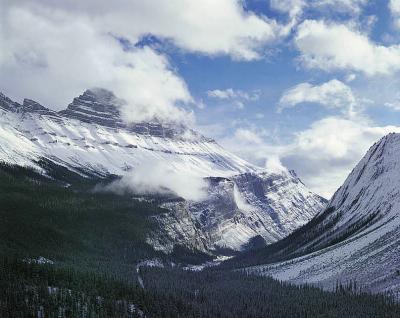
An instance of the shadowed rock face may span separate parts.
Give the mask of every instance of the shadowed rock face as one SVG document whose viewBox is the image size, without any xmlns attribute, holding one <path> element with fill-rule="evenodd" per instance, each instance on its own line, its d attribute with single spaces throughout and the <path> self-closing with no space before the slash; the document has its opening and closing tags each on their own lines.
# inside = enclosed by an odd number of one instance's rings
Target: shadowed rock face
<svg viewBox="0 0 400 318">
<path fill-rule="evenodd" d="M 69 104 L 67 109 L 59 112 L 61 116 L 79 120 L 85 122 L 113 128 L 121 128 L 130 130 L 132 132 L 139 134 L 165 138 L 176 138 L 187 132 L 200 138 L 199 134 L 180 124 L 163 124 L 157 121 L 148 122 L 130 123 L 124 122 L 121 116 L 120 109 L 125 102 L 117 97 L 110 91 L 98 88 L 87 90 L 78 97 L 74 98 L 73 102 Z"/>
<path fill-rule="evenodd" d="M 84 122 L 93 123 L 104 126 L 117 128 L 118 127 L 126 127 L 122 121 L 118 107 L 122 105 L 122 101 L 117 99 L 112 92 L 102 89 L 94 89 L 92 90 L 86 90 L 83 94 L 78 97 L 74 98 L 73 102 L 69 104 L 67 109 L 60 112 L 60 115 L 70 118 L 77 119 Z"/>
<path fill-rule="evenodd" d="M 37 113 L 44 115 L 49 115 L 58 116 L 57 113 L 43 106 L 37 102 L 29 99 L 24 99 L 22 107 L 22 111 L 24 112 Z"/>
<path fill-rule="evenodd" d="M 9 98 L 4 95 L 5 94 L 0 93 L 0 107 L 8 111 L 17 112 L 21 107 L 22 106 L 18 103 L 13 101 Z"/>
<path fill-rule="evenodd" d="M 276 174 L 265 172 L 254 172 L 236 175 L 228 178 L 214 177 L 207 178 L 208 182 L 207 195 L 205 199 L 197 202 L 185 202 L 171 203 L 165 206 L 178 214 L 185 210 L 191 217 L 199 230 L 207 240 L 207 246 L 211 249 L 227 248 L 233 250 L 243 250 L 253 237 L 262 237 L 267 245 L 285 237 L 301 225 L 306 223 L 326 204 L 326 200 L 316 195 L 307 189 L 293 172 L 287 172 L 280 174 Z"/>
<path fill-rule="evenodd" d="M 37 113 L 41 114 L 46 115 L 58 116 L 56 112 L 49 109 L 43 106 L 39 103 L 30 99 L 24 99 L 23 103 L 22 105 L 12 100 L 1 93 L 0 94 L 0 108 L 5 109 L 3 110 L 19 113 Z"/>
<path fill-rule="evenodd" d="M 68 105 L 67 109 L 57 112 L 53 111 L 30 99 L 24 99 L 22 105 L 13 101 L 0 92 L 0 107 L 8 111 L 20 113 L 37 113 L 43 115 L 50 115 L 54 117 L 73 119 L 88 123 L 116 129 L 120 128 L 125 129 L 137 134 L 170 139 L 186 137 L 204 141 L 214 141 L 203 136 L 182 124 L 178 123 L 162 123 L 156 120 L 148 122 L 126 123 L 121 116 L 120 109 L 125 102 L 117 97 L 110 91 L 99 88 L 87 90 L 78 97 L 74 98 L 72 102 Z"/>
</svg>

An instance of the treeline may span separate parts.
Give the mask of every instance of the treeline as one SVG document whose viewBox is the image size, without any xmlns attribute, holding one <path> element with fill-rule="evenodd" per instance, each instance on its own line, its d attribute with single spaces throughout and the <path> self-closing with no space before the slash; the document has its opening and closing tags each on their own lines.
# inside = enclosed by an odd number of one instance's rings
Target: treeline
<svg viewBox="0 0 400 318">
<path fill-rule="evenodd" d="M 309 286 L 296 286 L 277 281 L 271 278 L 257 276 L 240 272 L 224 271 L 217 269 L 212 269 L 201 272 L 183 272 L 178 269 L 166 269 L 148 268 L 143 270 L 142 276 L 145 284 L 145 300 L 155 301 L 156 306 L 151 309 L 151 317 L 283 317 L 350 317 L 354 318 L 363 317 L 400 317 L 400 307 L 391 298 L 379 295 L 372 295 L 360 292 L 355 292 L 354 286 L 345 287 L 339 286 L 335 292 L 325 292 L 317 288 Z"/>
<path fill-rule="evenodd" d="M 88 271 L 79 271 L 69 268 L 60 268 L 53 265 L 42 264 L 9 258 L 1 258 L 0 263 L 0 317 L 37 317 L 41 318 L 48 317 L 142 317 L 143 313 L 135 303 L 143 303 L 144 292 L 129 280 L 117 279 L 115 275 L 105 274 L 101 275 Z"/>
<path fill-rule="evenodd" d="M 141 260 L 158 257 L 167 260 L 201 262 L 210 258 L 206 255 L 199 254 L 177 247 L 171 255 L 155 251 L 146 241 L 148 234 L 157 230 L 157 224 L 153 221 L 153 217 L 166 211 L 159 207 L 157 202 L 132 199 L 130 194 L 119 195 L 108 192 L 93 192 L 93 186 L 97 183 L 92 179 L 83 178 L 63 168 L 52 167 L 53 175 L 63 175 L 64 180 L 75 181 L 67 186 L 40 174 L 34 170 L 0 163 L 0 255 L 18 255 L 22 258 L 43 256 L 48 259 L 60 261 L 72 265 L 83 266 L 101 271 L 113 268 L 117 271 L 131 271 L 135 264 Z"/>
<path fill-rule="evenodd" d="M 199 272 L 189 272 L 176 268 L 141 268 L 140 275 L 144 283 L 144 289 L 132 278 L 110 273 L 99 274 L 92 271 L 82 271 L 62 266 L 35 263 L 4 257 L 0 262 L 0 317 L 155 317 L 225 317 L 229 318 L 244 317 L 350 317 L 354 318 L 381 317 L 400 317 L 400 307 L 387 297 L 354 292 L 354 287 L 337 288 L 336 292 L 325 292 L 311 286 L 294 286 L 268 278 L 255 276 L 240 272 L 224 271 L 216 269 Z"/>
</svg>

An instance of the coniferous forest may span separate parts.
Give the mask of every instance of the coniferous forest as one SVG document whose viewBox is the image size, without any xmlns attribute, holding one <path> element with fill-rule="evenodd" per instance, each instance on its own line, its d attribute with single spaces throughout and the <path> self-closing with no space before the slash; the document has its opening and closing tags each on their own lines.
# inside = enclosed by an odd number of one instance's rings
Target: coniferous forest
<svg viewBox="0 0 400 318">
<path fill-rule="evenodd" d="M 344 286 L 338 285 L 336 291 L 328 292 L 309 286 L 295 286 L 268 278 L 248 274 L 231 266 L 207 268 L 202 271 L 183 271 L 183 264 L 201 263 L 210 259 L 208 255 L 194 253 L 179 247 L 169 255 L 155 251 L 146 242 L 145 237 L 154 227 L 151 216 L 163 212 L 156 199 L 151 201 L 136 201 L 128 194 L 99 193 L 92 190 L 100 181 L 95 178 L 85 179 L 61 168 L 51 167 L 53 179 L 41 175 L 33 170 L 2 164 L 0 174 L 0 317 L 334 317 L 400 317 L 400 306 L 388 295 L 370 295 L 359 290 L 355 284 Z M 152 267 L 136 266 L 141 261 L 155 258 L 165 265 Z"/>
</svg>

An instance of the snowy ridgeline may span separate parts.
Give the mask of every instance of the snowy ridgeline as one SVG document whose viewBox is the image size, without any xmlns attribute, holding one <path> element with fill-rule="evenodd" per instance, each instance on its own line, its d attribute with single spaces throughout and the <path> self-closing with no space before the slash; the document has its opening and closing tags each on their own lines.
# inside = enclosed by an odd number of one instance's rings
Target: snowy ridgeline
<svg viewBox="0 0 400 318">
<path fill-rule="evenodd" d="M 328 289 L 335 288 L 337 282 L 344 284 L 355 281 L 359 287 L 367 291 L 376 292 L 389 292 L 398 296 L 400 289 L 400 155 L 400 134 L 389 134 L 371 147 L 365 156 L 353 170 L 343 185 L 335 194 L 327 206 L 332 208 L 332 213 L 326 215 L 325 223 L 335 219 L 334 226 L 327 232 L 320 235 L 311 242 L 304 242 L 304 245 L 319 242 L 338 242 L 338 243 L 301 257 L 284 262 L 249 268 L 247 270 L 262 275 L 271 275 L 277 279 L 290 281 L 296 283 L 312 283 Z"/>
</svg>

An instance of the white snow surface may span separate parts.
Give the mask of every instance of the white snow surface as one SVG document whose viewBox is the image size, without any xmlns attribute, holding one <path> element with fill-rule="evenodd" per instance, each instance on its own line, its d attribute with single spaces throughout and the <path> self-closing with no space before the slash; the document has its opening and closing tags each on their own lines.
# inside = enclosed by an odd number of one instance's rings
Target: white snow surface
<svg viewBox="0 0 400 318">
<path fill-rule="evenodd" d="M 122 176 L 137 171 L 152 162 L 162 162 L 178 174 L 202 178 L 220 178 L 206 189 L 207 198 L 198 202 L 187 201 L 183 207 L 169 206 L 174 215 L 164 216 L 160 222 L 164 222 L 166 234 L 172 241 L 179 239 L 193 247 L 203 249 L 221 247 L 239 250 L 254 237 L 260 234 L 269 244 L 287 235 L 297 227 L 304 224 L 320 211 L 324 204 L 323 199 L 309 191 L 293 172 L 285 171 L 278 173 L 271 173 L 262 168 L 253 165 L 225 150 L 214 141 L 199 134 L 186 127 L 170 125 L 162 125 L 156 122 L 138 124 L 133 128 L 123 123 L 116 107 L 111 104 L 116 98 L 106 92 L 97 97 L 95 92 L 87 91 L 71 103 L 66 110 L 58 113 L 47 109 L 31 100 L 25 100 L 23 105 L 14 102 L 0 93 L 0 161 L 42 169 L 36 162 L 44 158 L 78 173 L 87 172 L 102 176 L 111 174 Z M 148 241 L 158 249 L 167 251 L 171 249 L 171 244 L 168 240 L 151 237 Z M 176 215 L 178 207 L 180 215 Z"/>
<path fill-rule="evenodd" d="M 257 171 L 258 168 L 227 152 L 214 141 L 179 139 L 170 139 L 132 133 L 126 129 L 112 128 L 83 122 L 73 119 L 29 113 L 21 114 L 2 111 L 1 116 L 0 137 L 1 135 L 0 150 L 1 160 L 20 165 L 37 166 L 32 162 L 43 157 L 72 168 L 82 168 L 86 170 L 107 174 L 124 175 L 127 170 L 134 169 L 147 162 L 157 160 L 168 162 L 172 168 L 180 172 L 186 172 L 200 177 L 215 176 L 228 176 L 242 172 Z"/>
<path fill-rule="evenodd" d="M 355 281 L 365 290 L 372 292 L 393 292 L 395 296 L 400 292 L 400 134 L 389 134 L 373 145 L 364 157 L 353 170 L 344 183 L 335 194 L 327 206 L 335 209 L 329 217 L 339 217 L 338 221 L 329 233 L 324 233 L 318 238 L 325 242 L 337 238 L 346 233 L 352 233 L 345 240 L 332 246 L 324 248 L 310 254 L 287 261 L 278 263 L 252 267 L 246 270 L 261 275 L 270 275 L 278 279 L 298 283 L 311 283 L 327 289 L 333 289 L 338 281 L 343 284 Z"/>
</svg>

